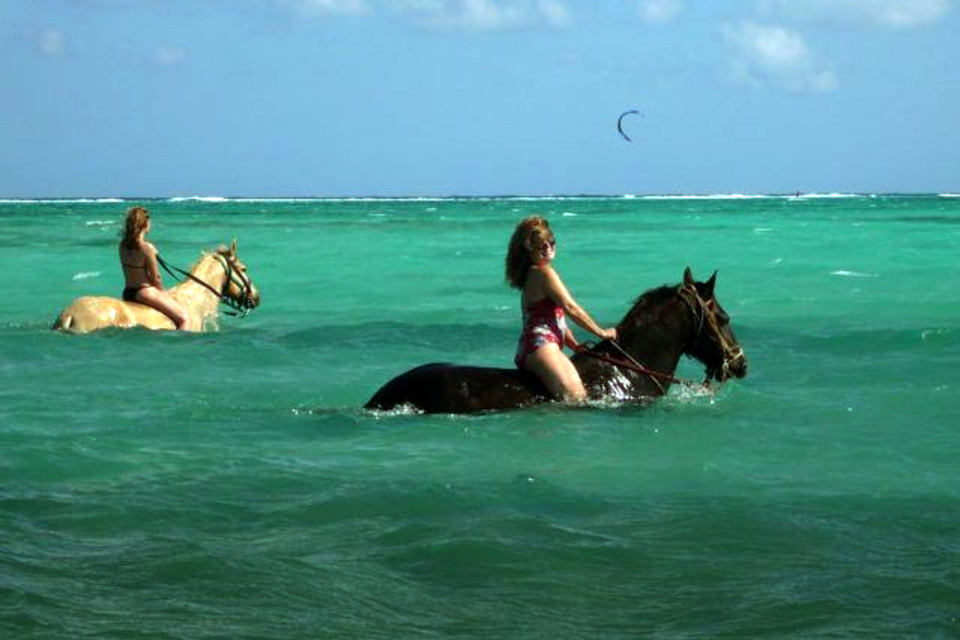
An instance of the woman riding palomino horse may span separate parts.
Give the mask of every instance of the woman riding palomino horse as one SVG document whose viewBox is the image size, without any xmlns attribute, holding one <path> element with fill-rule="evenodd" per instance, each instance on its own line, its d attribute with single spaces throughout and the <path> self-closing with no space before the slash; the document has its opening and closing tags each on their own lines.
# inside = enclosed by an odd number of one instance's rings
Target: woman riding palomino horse
<svg viewBox="0 0 960 640">
<path fill-rule="evenodd" d="M 609 399 L 620 402 L 645 401 L 664 395 L 677 380 L 673 375 L 682 354 L 694 358 L 705 364 L 706 378 L 722 382 L 732 377 L 743 378 L 747 371 L 746 358 L 732 331 L 729 318 L 715 296 L 716 273 L 706 282 L 696 282 L 688 267 L 680 284 L 652 289 L 641 296 L 616 327 L 617 338 L 578 351 L 571 359 L 591 400 Z M 552 400 L 552 395 L 536 375 L 526 370 L 453 365 L 442 362 L 414 368 L 386 383 L 365 405 L 367 409 L 382 410 L 412 408 L 429 413 L 461 413 L 514 409 Z"/>
<path fill-rule="evenodd" d="M 245 314 L 260 304 L 260 294 L 247 273 L 246 267 L 237 256 L 235 240 L 229 248 L 223 247 L 203 255 L 186 276 L 183 282 L 163 292 L 182 310 L 186 318 L 183 328 L 190 331 L 201 331 L 216 320 L 219 303 L 223 302 Z M 60 313 L 52 329 L 83 333 L 111 327 L 126 329 L 136 327 L 171 330 L 179 328 L 169 316 L 153 307 L 137 302 L 108 297 L 86 296 L 76 299 Z"/>
<path fill-rule="evenodd" d="M 188 317 L 178 302 L 171 297 L 164 289 L 158 266 L 156 247 L 144 238 L 151 228 L 150 214 L 144 207 L 137 206 L 130 209 L 127 214 L 122 238 L 118 248 L 120 261 L 125 279 L 125 287 L 122 294 L 122 299 L 127 302 L 137 302 L 155 308 L 170 318 L 178 330 L 187 330 Z"/>
<path fill-rule="evenodd" d="M 505 270 L 507 282 L 513 287 L 521 290 L 521 303 L 523 326 L 515 359 L 516 367 L 534 372 L 556 399 L 580 403 L 587 398 L 587 393 L 577 370 L 562 350 L 565 345 L 576 351 L 580 346 L 564 320 L 568 316 L 581 327 L 602 339 L 616 339 L 616 329 L 603 329 L 575 301 L 552 264 L 556 254 L 556 239 L 545 218 L 531 215 L 517 225 L 509 243 Z"/>
</svg>

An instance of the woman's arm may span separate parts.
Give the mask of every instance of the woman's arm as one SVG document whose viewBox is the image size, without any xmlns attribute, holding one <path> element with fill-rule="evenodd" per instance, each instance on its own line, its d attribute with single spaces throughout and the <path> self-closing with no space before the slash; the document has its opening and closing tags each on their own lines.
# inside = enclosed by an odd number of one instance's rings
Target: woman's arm
<svg viewBox="0 0 960 640">
<path fill-rule="evenodd" d="M 146 274 L 151 284 L 158 289 L 163 290 L 163 284 L 158 265 L 156 248 L 150 242 L 142 241 L 141 248 L 145 256 L 145 264 Z"/>
<path fill-rule="evenodd" d="M 583 308 L 578 305 L 555 270 L 548 265 L 540 269 L 543 279 L 542 288 L 544 293 L 557 303 L 573 321 L 584 329 L 603 339 L 616 339 L 616 329 L 602 329 Z"/>
</svg>

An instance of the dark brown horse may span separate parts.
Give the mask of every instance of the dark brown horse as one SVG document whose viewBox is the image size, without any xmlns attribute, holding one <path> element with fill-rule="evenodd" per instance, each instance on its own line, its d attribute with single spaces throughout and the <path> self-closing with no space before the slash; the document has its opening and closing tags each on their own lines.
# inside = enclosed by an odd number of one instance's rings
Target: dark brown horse
<svg viewBox="0 0 960 640">
<path fill-rule="evenodd" d="M 672 376 L 682 354 L 693 357 L 705 365 L 707 378 L 722 382 L 730 377 L 743 378 L 747 373 L 746 359 L 730 328 L 729 318 L 714 295 L 716 273 L 706 282 L 696 282 L 687 267 L 682 284 L 657 288 L 643 293 L 617 327 L 617 343 L 606 341 L 576 353 L 572 359 L 592 400 L 608 398 L 618 401 L 641 401 L 663 396 L 676 379 Z M 534 374 L 521 370 L 439 364 L 429 364 L 412 369 L 388 382 L 365 405 L 367 409 L 384 410 L 407 406 L 429 413 L 467 413 L 481 411 L 514 409 L 551 400 L 550 395 Z"/>
</svg>

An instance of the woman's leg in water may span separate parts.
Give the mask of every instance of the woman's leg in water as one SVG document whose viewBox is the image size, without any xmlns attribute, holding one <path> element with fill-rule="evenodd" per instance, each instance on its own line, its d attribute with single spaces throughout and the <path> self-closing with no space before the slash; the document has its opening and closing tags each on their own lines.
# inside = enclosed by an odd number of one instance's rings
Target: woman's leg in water
<svg viewBox="0 0 960 640">
<path fill-rule="evenodd" d="M 170 296 L 168 292 L 156 288 L 151 286 L 141 288 L 137 293 L 136 301 L 154 308 L 168 316 L 174 323 L 177 330 L 187 330 L 188 317 L 179 303 Z"/>
<path fill-rule="evenodd" d="M 555 398 L 568 402 L 581 402 L 587 399 L 587 393 L 577 370 L 571 361 L 556 344 L 548 343 L 527 356 L 525 363 L 525 368 L 535 373 Z"/>
</svg>

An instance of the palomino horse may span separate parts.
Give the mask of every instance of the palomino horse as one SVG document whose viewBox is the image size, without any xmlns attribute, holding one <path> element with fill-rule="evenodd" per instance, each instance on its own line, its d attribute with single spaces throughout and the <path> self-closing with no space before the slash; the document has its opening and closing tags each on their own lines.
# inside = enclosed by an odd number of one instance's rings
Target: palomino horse
<svg viewBox="0 0 960 640">
<path fill-rule="evenodd" d="M 188 328 L 192 331 L 202 331 L 208 323 L 216 322 L 218 303 L 224 302 L 244 313 L 259 306 L 261 296 L 246 272 L 246 266 L 237 258 L 235 240 L 230 248 L 222 247 L 213 252 L 204 254 L 186 275 L 187 279 L 167 291 L 181 304 L 188 316 Z M 176 329 L 173 321 L 163 313 L 151 307 L 110 297 L 85 296 L 76 299 L 60 313 L 52 329 L 83 333 L 112 327 L 121 328 Z"/>
<path fill-rule="evenodd" d="M 608 398 L 620 401 L 637 401 L 663 396 L 672 382 L 681 382 L 672 376 L 682 355 L 693 357 L 705 365 L 707 378 L 722 382 L 730 377 L 744 378 L 747 368 L 745 356 L 730 327 L 729 318 L 714 295 L 716 273 L 705 283 L 695 282 L 688 267 L 682 284 L 657 288 L 643 293 L 617 327 L 618 342 L 604 341 L 571 357 L 592 400 Z M 427 413 L 466 413 L 480 411 L 513 409 L 550 400 L 550 395 L 537 378 L 527 371 L 446 364 L 428 364 L 408 371 L 388 382 L 364 406 L 369 409 L 388 410 L 398 407 L 412 407 Z"/>
</svg>

